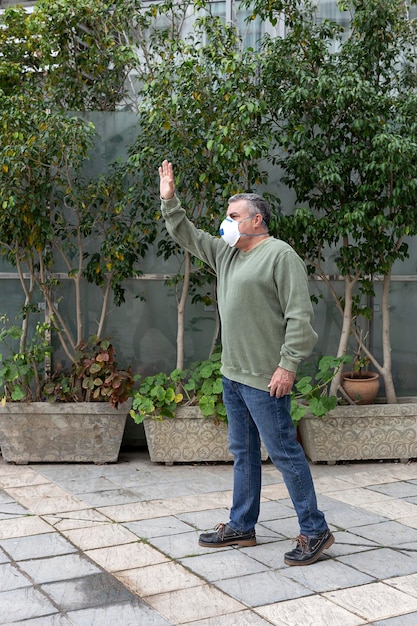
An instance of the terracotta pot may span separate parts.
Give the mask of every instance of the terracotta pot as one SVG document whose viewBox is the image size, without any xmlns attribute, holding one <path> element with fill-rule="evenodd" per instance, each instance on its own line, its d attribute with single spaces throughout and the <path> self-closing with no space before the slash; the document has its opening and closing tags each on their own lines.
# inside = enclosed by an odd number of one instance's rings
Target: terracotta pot
<svg viewBox="0 0 417 626">
<path fill-rule="evenodd" d="M 378 373 L 374 372 L 345 372 L 342 376 L 342 387 L 355 404 L 363 405 L 370 404 L 374 401 L 379 390 L 380 382 Z"/>
</svg>

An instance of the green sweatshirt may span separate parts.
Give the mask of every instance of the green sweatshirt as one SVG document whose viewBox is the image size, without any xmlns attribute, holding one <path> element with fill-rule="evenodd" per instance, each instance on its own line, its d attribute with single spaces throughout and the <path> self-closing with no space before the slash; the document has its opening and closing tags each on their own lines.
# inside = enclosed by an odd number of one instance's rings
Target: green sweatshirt
<svg viewBox="0 0 417 626">
<path fill-rule="evenodd" d="M 161 208 L 168 232 L 181 246 L 210 266 L 216 272 L 218 305 L 221 323 L 222 363 L 222 374 L 232 380 L 267 392 L 271 376 L 278 366 L 295 372 L 300 361 L 310 354 L 317 340 L 317 335 L 312 327 L 313 311 L 309 295 L 307 275 L 304 263 L 294 250 L 286 243 L 273 237 L 263 240 L 249 252 L 243 252 L 230 246 L 221 239 L 196 228 L 187 218 L 178 198 L 174 197 L 168 200 L 162 200 Z"/>
</svg>

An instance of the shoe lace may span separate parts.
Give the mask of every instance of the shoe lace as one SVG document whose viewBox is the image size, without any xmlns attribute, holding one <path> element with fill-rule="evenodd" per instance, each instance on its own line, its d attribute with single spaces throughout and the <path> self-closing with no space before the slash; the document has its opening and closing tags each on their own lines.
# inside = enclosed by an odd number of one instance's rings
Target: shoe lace
<svg viewBox="0 0 417 626">
<path fill-rule="evenodd" d="M 224 523 L 218 523 L 214 528 L 214 529 L 218 534 L 221 540 L 225 539 L 224 538 L 226 528 L 226 524 Z"/>
<path fill-rule="evenodd" d="M 303 554 L 308 547 L 308 544 L 307 537 L 303 536 L 304 535 L 300 535 L 295 538 L 291 539 L 292 543 L 296 543 L 295 542 L 300 546 L 301 550 L 301 551 Z"/>
</svg>

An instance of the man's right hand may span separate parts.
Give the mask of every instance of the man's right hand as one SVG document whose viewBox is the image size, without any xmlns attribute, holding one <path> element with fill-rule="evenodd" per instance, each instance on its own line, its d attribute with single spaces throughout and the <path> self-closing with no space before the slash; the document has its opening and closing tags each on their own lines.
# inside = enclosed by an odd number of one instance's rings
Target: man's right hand
<svg viewBox="0 0 417 626">
<path fill-rule="evenodd" d="M 161 199 L 168 200 L 174 196 L 175 189 L 173 169 L 172 163 L 171 163 L 166 160 L 164 160 L 162 164 L 159 168 L 160 184 L 160 195 Z"/>
</svg>

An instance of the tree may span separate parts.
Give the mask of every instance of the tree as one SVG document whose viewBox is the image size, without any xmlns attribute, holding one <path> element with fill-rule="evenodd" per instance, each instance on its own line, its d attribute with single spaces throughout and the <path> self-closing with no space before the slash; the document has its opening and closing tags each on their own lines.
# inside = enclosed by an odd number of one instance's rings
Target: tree
<svg viewBox="0 0 417 626">
<path fill-rule="evenodd" d="M 56 3 L 39 2 L 30 15 L 19 8 L 10 8 L 1 16 L 0 37 L 3 45 L 0 63 L 0 246 L 9 261 L 16 266 L 24 294 L 21 350 L 26 345 L 30 313 L 36 310 L 40 292 L 47 304 L 48 312 L 65 353 L 71 364 L 77 360 L 80 346 L 86 345 L 88 336 L 93 333 L 101 337 L 112 292 L 115 306 L 124 302 L 124 280 L 139 273 L 140 261 L 154 236 L 153 219 L 149 226 L 128 199 L 128 181 L 122 166 L 116 164 L 107 172 L 89 180 L 84 178 L 83 169 L 96 139 L 94 126 L 69 113 L 68 108 L 87 110 L 91 108 L 114 109 L 123 94 L 128 61 L 134 57 L 132 44 L 121 51 L 117 45 L 128 16 L 121 15 L 122 3 L 100 3 L 95 0 L 79 0 L 70 3 L 60 0 Z M 81 287 L 84 280 L 101 288 L 101 308 L 94 330 L 84 323 L 89 318 Z M 73 300 L 66 298 L 65 307 L 61 307 L 60 281 L 52 275 L 62 262 L 68 278 L 74 282 Z"/>
<path fill-rule="evenodd" d="M 417 148 L 415 52 L 416 34 L 414 23 L 408 20 L 407 3 L 394 0 L 349 0 L 340 3 L 340 8 L 352 12 L 351 28 L 345 41 L 340 41 L 341 27 L 328 21 L 316 25 L 313 3 L 295 0 L 259 1 L 254 3 L 254 12 L 274 23 L 281 17 L 286 21 L 287 35 L 282 38 L 267 38 L 264 42 L 262 81 L 276 145 L 275 161 L 284 171 L 284 181 L 295 190 L 298 203 L 305 205 L 281 222 L 280 229 L 306 260 L 310 270 L 326 281 L 342 319 L 337 357 L 346 353 L 350 336 L 361 342 L 360 320 L 373 315 L 369 307 L 363 308 L 364 297 L 374 294 L 373 277 L 381 276 L 383 283 L 382 306 L 382 338 L 383 362 L 379 362 L 367 345 L 362 349 L 383 377 L 388 402 L 396 402 L 391 366 L 389 289 L 393 264 L 406 258 L 409 253 L 405 237 L 417 234 L 417 208 L 415 202 L 417 183 Z M 340 298 L 326 274 L 326 257 L 329 249 L 338 251 L 335 261 L 344 282 L 344 291 Z M 332 383 L 331 393 L 337 393 L 340 371 Z"/>
<path fill-rule="evenodd" d="M 143 62 L 138 70 L 138 78 L 142 87 L 139 109 L 140 134 L 132 152 L 130 162 L 139 173 L 139 182 L 136 190 L 142 210 L 153 212 L 158 197 L 155 186 L 150 189 L 150 181 L 156 181 L 156 170 L 164 157 L 174 161 L 177 176 L 176 185 L 187 209 L 187 214 L 196 226 L 217 234 L 220 217 L 225 214 L 227 198 L 235 193 L 254 189 L 266 183 L 267 175 L 262 166 L 262 159 L 267 156 L 269 147 L 268 124 L 264 122 L 265 102 L 259 83 L 259 55 L 253 50 L 243 50 L 236 29 L 210 13 L 209 3 L 198 1 L 187 4 L 167 1 L 152 7 L 142 15 L 140 44 L 140 58 Z M 196 288 L 213 282 L 214 278 L 169 238 L 161 236 L 158 246 L 158 253 L 166 258 L 177 256 L 182 272 L 174 280 L 177 291 L 178 332 L 177 337 L 177 367 L 182 369 L 184 364 L 184 316 L 186 302 L 190 291 L 194 298 L 199 297 Z M 197 11 L 192 31 L 185 39 L 180 39 L 180 31 L 190 6 Z M 216 297 L 208 291 L 202 297 L 209 300 Z"/>
<path fill-rule="evenodd" d="M 0 87 L 6 95 L 41 92 L 43 102 L 52 109 L 69 110 L 92 110 L 113 111 L 126 95 L 127 78 L 137 59 L 131 40 L 131 29 L 137 7 L 137 0 L 113 0 L 104 2 L 97 0 L 56 0 L 52 2 L 40 0 L 29 14 L 20 6 L 8 8 L 1 17 L 0 44 L 2 52 L 0 59 Z"/>
</svg>

